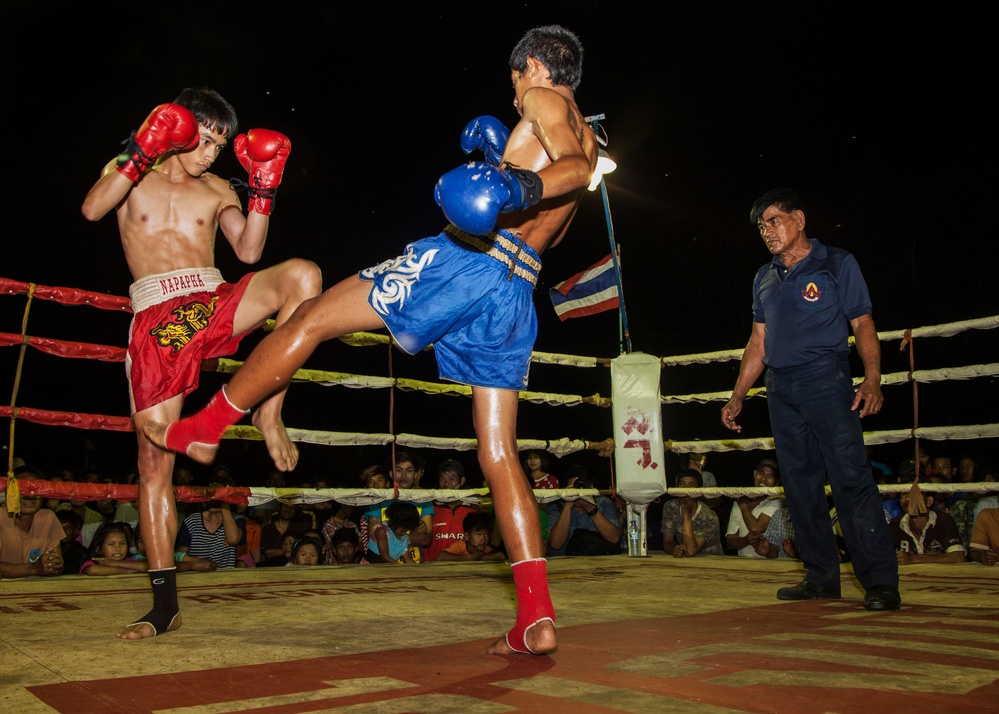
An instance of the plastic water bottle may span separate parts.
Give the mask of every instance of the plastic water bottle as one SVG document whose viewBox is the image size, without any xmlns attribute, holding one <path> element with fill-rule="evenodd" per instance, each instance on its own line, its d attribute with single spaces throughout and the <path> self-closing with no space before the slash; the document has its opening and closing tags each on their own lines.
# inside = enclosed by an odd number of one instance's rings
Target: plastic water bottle
<svg viewBox="0 0 999 714">
<path fill-rule="evenodd" d="M 641 556 L 640 537 L 640 532 L 637 526 L 637 522 L 633 519 L 630 524 L 628 535 L 628 555 L 631 557 L 637 557 Z"/>
</svg>

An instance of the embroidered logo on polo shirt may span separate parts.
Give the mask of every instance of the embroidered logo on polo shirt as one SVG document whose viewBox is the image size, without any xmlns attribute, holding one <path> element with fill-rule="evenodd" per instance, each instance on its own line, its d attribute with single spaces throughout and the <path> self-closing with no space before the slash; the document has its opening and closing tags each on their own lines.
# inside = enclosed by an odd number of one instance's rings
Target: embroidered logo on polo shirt
<svg viewBox="0 0 999 714">
<path fill-rule="evenodd" d="M 802 292 L 802 297 L 809 302 L 817 302 L 822 295 L 822 291 L 818 289 L 817 285 L 813 282 L 809 282 L 806 287 Z"/>
</svg>

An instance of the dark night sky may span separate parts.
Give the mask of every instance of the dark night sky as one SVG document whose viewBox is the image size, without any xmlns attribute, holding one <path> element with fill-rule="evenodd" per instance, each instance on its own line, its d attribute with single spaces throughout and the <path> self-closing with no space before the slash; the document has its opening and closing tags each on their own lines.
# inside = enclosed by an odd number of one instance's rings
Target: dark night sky
<svg viewBox="0 0 999 714">
<path fill-rule="evenodd" d="M 326 284 L 400 252 L 406 242 L 437 232 L 444 221 L 431 195 L 437 176 L 463 161 L 457 138 L 467 119 L 488 113 L 515 124 L 507 62 L 510 50 L 527 28 L 556 21 L 576 31 L 587 50 L 577 101 L 585 114 L 600 114 L 620 169 L 607 179 L 615 232 L 622 251 L 624 288 L 633 348 L 659 356 L 740 348 L 749 334 L 751 275 L 768 257 L 747 218 L 752 199 L 777 184 L 795 187 L 808 207 L 809 235 L 855 252 L 869 281 L 880 331 L 996 315 L 993 215 L 996 209 L 995 144 L 991 105 L 996 53 L 984 4 L 958 3 L 937 14 L 848 3 L 742 4 L 691 2 L 533 2 L 478 4 L 442 2 L 395 4 L 247 3 L 165 7 L 130 3 L 6 2 L 8 34 L 25 38 L 29 51 L 5 44 L 7 164 L 3 277 L 124 295 L 130 282 L 112 215 L 92 225 L 78 213 L 83 197 L 102 167 L 152 107 L 191 85 L 211 85 L 235 104 L 243 130 L 261 125 L 288 133 L 294 145 L 261 266 L 295 256 L 311 257 L 323 267 Z M 615 313 L 559 323 L 551 309 L 546 288 L 595 262 L 610 250 L 599 192 L 587 196 L 563 246 L 547 253 L 537 296 L 540 324 L 537 350 L 611 357 L 620 351 Z M 128 411 L 121 365 L 75 364 L 29 351 L 19 401 L 20 405 L 122 415 Z M 387 431 L 388 394 L 307 386 L 288 398 L 288 425 L 339 431 Z M 921 387 L 920 422 L 923 426 L 995 422 L 995 379 Z M 50 305 L 33 309 L 30 335 L 124 345 L 128 317 Z M 611 434 L 609 410 L 523 406 L 520 437 L 603 439 Z M 467 401 L 398 396 L 395 429 L 434 436 L 472 436 Z M 997 339 L 993 331 L 918 344 L 917 368 L 995 362 Z M 534 390 L 610 395 L 609 373 L 537 366 L 531 370 Z M 668 437 L 678 440 L 722 438 L 717 405 L 663 409 Z M 738 363 L 664 371 L 663 394 L 725 390 L 733 384 Z M 385 352 L 324 344 L 308 367 L 387 375 Z M 18 425 L 25 458 L 45 463 L 68 447 L 75 458 L 83 432 Z M 301 470 L 349 475 L 380 451 L 307 447 Z M 867 430 L 906 428 L 913 422 L 910 387 L 889 387 L 885 411 L 864 425 Z M 98 445 L 108 469 L 134 460 L 132 436 L 99 434 Z M 716 456 L 720 482 L 738 481 L 760 452 Z M 396 356 L 396 375 L 435 380 L 432 358 Z M 769 434 L 763 401 L 747 407 L 745 437 Z M 19 332 L 23 299 L 7 298 L 0 331 Z M 229 279 L 246 271 L 222 241 L 217 263 Z M 902 371 L 909 360 L 894 343 L 885 345 L 884 372 Z M 263 457 L 252 447 L 221 456 L 249 471 Z M 244 175 L 229 151 L 212 169 L 224 177 Z M 0 374 L 13 375 L 17 350 L 0 350 Z M 948 446 L 993 454 L 995 440 Z M 883 459 L 896 466 L 911 444 L 886 449 Z M 192 406 L 221 382 L 208 374 Z"/>
</svg>

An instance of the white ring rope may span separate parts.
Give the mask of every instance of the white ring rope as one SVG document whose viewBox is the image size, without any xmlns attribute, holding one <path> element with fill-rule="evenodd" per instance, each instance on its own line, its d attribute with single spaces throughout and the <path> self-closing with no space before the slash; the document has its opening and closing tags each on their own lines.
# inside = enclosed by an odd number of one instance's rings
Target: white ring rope
<svg viewBox="0 0 999 714">
<path fill-rule="evenodd" d="M 436 437 L 404 433 L 359 434 L 288 428 L 293 441 L 331 446 L 400 445 L 418 449 L 475 450 L 475 439 Z M 303 368 L 295 373 L 293 381 L 365 389 L 394 388 L 433 394 L 471 396 L 467 386 L 398 378 L 360 375 Z M 127 310 L 120 301 L 128 299 L 66 288 L 52 288 L 0 278 L 0 292 L 8 295 L 27 294 L 32 298 L 119 311 Z M 999 424 L 980 424 L 865 432 L 865 444 L 897 443 L 911 438 L 937 440 L 999 438 Z M 120 361 L 124 348 L 61 342 L 48 338 L 33 338 L 27 334 L 28 311 L 26 307 L 21 334 L 0 333 L 0 346 L 31 346 L 58 356 L 87 357 Z M 920 370 L 883 375 L 883 385 L 974 379 L 999 375 L 999 362 L 931 370 Z M 903 340 L 903 346 L 915 337 L 949 337 L 969 330 L 993 329 L 999 326 L 999 315 L 945 324 L 879 333 L 880 341 Z M 772 437 L 667 442 L 664 446 L 674 453 L 699 453 L 774 449 Z M 556 440 L 518 439 L 520 450 L 542 449 L 559 457 L 585 450 L 597 450 L 601 456 L 610 456 L 615 446 L 610 438 L 597 442 L 565 437 Z M 589 396 L 521 391 L 521 400 L 553 406 L 591 405 L 606 408 L 611 406 L 611 398 L 596 394 Z M 742 349 L 659 358 L 663 368 L 741 359 Z M 587 368 L 610 365 L 612 359 L 541 352 L 532 353 L 532 362 Z M 708 403 L 728 400 L 731 391 L 660 396 L 662 404 Z M 326 489 L 321 492 L 297 492 L 297 497 L 329 496 L 339 501 L 349 498 L 375 498 L 361 489 Z M 339 339 L 350 346 L 388 345 L 389 335 L 356 332 Z M 927 484 L 920 485 L 925 491 L 974 490 L 988 491 L 997 487 L 991 484 Z M 253 426 L 236 426 L 226 431 L 226 438 L 259 440 L 263 437 Z M 707 495 L 753 495 L 754 489 L 722 488 L 689 490 Z M 69 426 L 92 428 L 103 420 L 122 420 L 118 417 L 86 415 L 91 418 Z M 242 363 L 220 358 L 215 369 L 220 373 L 234 373 Z M 455 499 L 453 494 L 428 490 L 412 500 Z M 253 498 L 295 498 L 294 494 L 273 495 L 266 489 L 252 488 Z M 5 407 L 12 421 L 18 419 L 19 407 Z M 751 390 L 748 397 L 765 396 L 764 387 Z M 542 500 L 553 500 L 552 492 L 544 492 Z M 463 498 L 475 498 L 477 494 L 463 491 Z M 882 486 L 883 492 L 892 492 L 893 486 Z"/>
</svg>

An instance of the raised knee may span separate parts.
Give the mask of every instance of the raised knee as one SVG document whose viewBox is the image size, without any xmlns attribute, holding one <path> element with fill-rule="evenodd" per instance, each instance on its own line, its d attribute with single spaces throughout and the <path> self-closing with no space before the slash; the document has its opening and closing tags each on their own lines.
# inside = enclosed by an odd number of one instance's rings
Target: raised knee
<svg viewBox="0 0 999 714">
<path fill-rule="evenodd" d="M 292 278 L 291 284 L 299 286 L 302 298 L 318 296 L 322 291 L 322 272 L 318 265 L 310 260 L 299 258 L 294 258 L 287 261 L 287 268 Z"/>
</svg>

